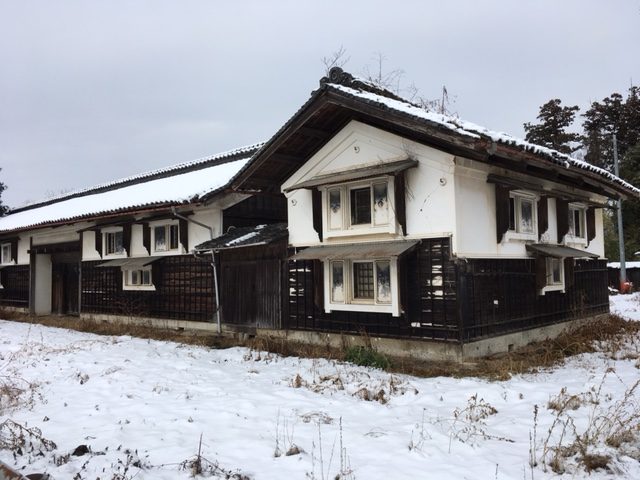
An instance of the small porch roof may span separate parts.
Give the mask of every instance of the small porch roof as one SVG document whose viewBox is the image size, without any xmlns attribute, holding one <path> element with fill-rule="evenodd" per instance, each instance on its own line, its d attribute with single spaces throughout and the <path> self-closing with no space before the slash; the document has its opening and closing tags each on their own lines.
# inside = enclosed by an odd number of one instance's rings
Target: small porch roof
<svg viewBox="0 0 640 480">
<path fill-rule="evenodd" d="M 163 257 L 157 256 L 155 257 L 150 257 L 120 258 L 109 260 L 96 266 L 99 267 L 119 267 L 127 269 L 131 269 L 140 268 L 147 266 Z"/>
<path fill-rule="evenodd" d="M 527 251 L 534 254 L 539 255 L 558 258 L 564 258 L 568 257 L 577 258 L 598 258 L 598 255 L 583 250 L 559 245 L 545 244 L 527 244 L 526 247 Z"/>
<path fill-rule="evenodd" d="M 399 241 L 368 243 L 333 245 L 310 247 L 297 253 L 289 258 L 292 260 L 347 260 L 364 259 L 366 260 L 379 258 L 398 257 L 416 246 L 419 242 L 417 239 L 412 241 Z"/>
</svg>

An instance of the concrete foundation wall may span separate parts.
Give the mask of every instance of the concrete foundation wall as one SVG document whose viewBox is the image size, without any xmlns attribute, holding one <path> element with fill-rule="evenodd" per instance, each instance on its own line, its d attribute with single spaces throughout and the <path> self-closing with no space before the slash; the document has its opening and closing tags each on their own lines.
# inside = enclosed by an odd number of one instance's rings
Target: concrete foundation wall
<svg viewBox="0 0 640 480">
<path fill-rule="evenodd" d="M 396 357 L 412 358 L 429 361 L 449 361 L 460 362 L 495 354 L 505 353 L 528 344 L 554 338 L 566 331 L 570 331 L 589 323 L 606 317 L 606 315 L 599 315 L 505 335 L 480 340 L 464 344 L 429 340 L 370 337 L 365 338 L 358 335 L 290 330 L 257 329 L 257 336 L 269 338 L 281 339 L 313 345 L 337 348 L 346 348 L 352 346 L 365 346 L 370 342 L 372 347 L 383 354 Z"/>
<path fill-rule="evenodd" d="M 125 316 L 102 314 L 86 313 L 82 313 L 79 319 L 101 322 L 107 322 L 116 324 L 133 325 L 137 325 L 157 328 L 161 329 L 178 330 L 186 330 L 201 331 L 209 333 L 217 333 L 217 324 L 212 322 L 205 322 L 165 319 L 142 317 Z"/>
</svg>

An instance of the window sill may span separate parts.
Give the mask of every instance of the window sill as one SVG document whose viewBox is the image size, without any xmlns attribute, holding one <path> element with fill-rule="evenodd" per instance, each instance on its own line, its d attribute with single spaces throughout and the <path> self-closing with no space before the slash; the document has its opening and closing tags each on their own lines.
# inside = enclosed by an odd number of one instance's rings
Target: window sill
<svg viewBox="0 0 640 480">
<path fill-rule="evenodd" d="M 538 237 L 537 233 L 518 233 L 514 231 L 507 231 L 504 237 L 504 241 L 537 241 Z"/>
<path fill-rule="evenodd" d="M 123 290 L 128 291 L 156 291 L 156 287 L 153 285 L 123 285 Z"/>
<path fill-rule="evenodd" d="M 581 237 L 576 237 L 567 235 L 565 238 L 565 244 L 569 244 L 586 247 L 587 245 L 587 241 L 585 238 Z"/>
<path fill-rule="evenodd" d="M 550 285 L 542 288 L 541 293 L 543 297 L 547 292 L 558 291 L 562 293 L 565 293 L 565 288 L 563 284 L 561 285 Z"/>
<path fill-rule="evenodd" d="M 325 309 L 326 313 L 330 313 L 333 311 L 344 311 L 365 312 L 386 313 L 390 313 L 394 316 L 400 316 L 394 311 L 393 304 L 379 305 L 368 303 L 357 303 L 345 304 L 329 303 Z"/>
<path fill-rule="evenodd" d="M 153 249 L 150 255 L 153 256 L 165 256 L 180 255 L 184 254 L 184 252 L 182 248 L 177 248 L 179 249 L 167 250 L 162 250 L 158 251 Z"/>
<path fill-rule="evenodd" d="M 126 251 L 122 253 L 103 254 L 102 258 L 105 259 L 112 259 L 123 258 L 127 257 L 127 255 Z"/>
</svg>

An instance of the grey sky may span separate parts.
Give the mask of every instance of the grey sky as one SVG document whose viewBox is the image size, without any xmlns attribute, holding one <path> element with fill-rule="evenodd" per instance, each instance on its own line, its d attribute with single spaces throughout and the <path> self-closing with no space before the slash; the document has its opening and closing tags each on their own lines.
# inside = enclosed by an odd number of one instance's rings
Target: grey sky
<svg viewBox="0 0 640 480">
<path fill-rule="evenodd" d="M 0 178 L 9 188 L 3 195 L 4 203 L 14 207 L 64 190 L 79 188 L 268 139 L 308 97 L 325 70 L 321 60 L 343 45 L 350 60 L 343 68 L 360 75 L 366 65 L 375 66 L 374 53 L 383 53 L 385 69 L 404 69 L 403 86 L 414 83 L 425 97 L 436 98 L 444 84 L 456 101 L 452 108 L 464 119 L 522 137 L 522 122 L 535 120 L 540 105 L 553 97 L 583 108 L 615 91 L 625 94 L 632 81 L 640 82 L 640 0 L 374 1 L 143 1 L 57 1 L 0 0 Z"/>
</svg>

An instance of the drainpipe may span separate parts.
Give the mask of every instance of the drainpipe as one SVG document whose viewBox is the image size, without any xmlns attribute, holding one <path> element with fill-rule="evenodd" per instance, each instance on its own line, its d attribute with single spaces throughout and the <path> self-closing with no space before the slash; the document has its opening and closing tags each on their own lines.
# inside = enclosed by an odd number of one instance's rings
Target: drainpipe
<svg viewBox="0 0 640 480">
<path fill-rule="evenodd" d="M 216 309 L 214 313 L 217 325 L 217 333 L 221 335 L 221 322 L 220 313 L 219 292 L 217 276 L 217 270 L 215 256 L 215 252 L 212 248 L 211 252 L 214 284 L 214 288 L 216 304 Z M 210 240 L 214 240 L 213 228 L 203 223 L 180 214 L 176 210 L 175 206 L 171 206 L 171 211 L 174 217 L 181 219 L 199 226 L 208 230 L 210 236 Z"/>
</svg>

